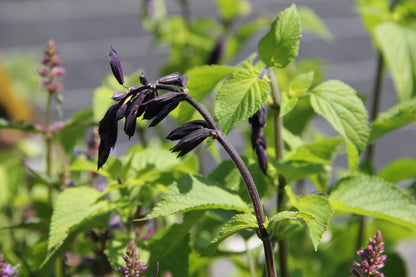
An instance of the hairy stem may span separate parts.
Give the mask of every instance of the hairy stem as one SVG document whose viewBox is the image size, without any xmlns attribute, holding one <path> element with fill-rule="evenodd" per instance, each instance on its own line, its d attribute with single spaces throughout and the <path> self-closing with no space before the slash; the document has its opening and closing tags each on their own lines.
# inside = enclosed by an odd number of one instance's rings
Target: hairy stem
<svg viewBox="0 0 416 277">
<path fill-rule="evenodd" d="M 268 75 L 271 80 L 271 84 L 272 92 L 273 103 L 272 107 L 274 112 L 273 114 L 274 124 L 274 137 L 275 159 L 280 161 L 283 157 L 284 146 L 282 134 L 283 122 L 280 116 L 280 93 L 277 81 L 274 73 L 272 69 L 268 69 Z M 287 263 L 288 250 L 287 239 L 279 239 L 278 242 L 279 252 L 278 250 L 280 271 L 282 277 L 289 277 L 288 262 Z M 286 185 L 286 180 L 283 175 L 279 174 L 278 179 L 277 204 L 277 210 L 278 212 L 282 211 L 283 207 L 284 193 L 284 188 Z M 281 224 L 279 229 L 282 227 Z"/>
<path fill-rule="evenodd" d="M 216 138 L 230 157 L 238 169 L 244 181 L 251 199 L 259 228 L 258 236 L 263 242 L 267 271 L 269 276 L 276 276 L 276 273 L 271 238 L 265 227 L 265 218 L 259 195 L 253 179 L 245 164 L 233 146 L 225 140 L 224 136 L 220 132 Z M 200 103 L 188 95 L 185 100 L 194 107 L 203 117 L 211 128 L 218 130 L 217 125 L 211 116 Z"/>
</svg>

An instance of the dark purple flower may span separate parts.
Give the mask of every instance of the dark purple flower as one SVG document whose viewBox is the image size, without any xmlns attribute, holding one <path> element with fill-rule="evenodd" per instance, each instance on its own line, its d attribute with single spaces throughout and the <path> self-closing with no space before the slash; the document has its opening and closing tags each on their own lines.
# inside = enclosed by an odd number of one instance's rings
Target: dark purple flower
<svg viewBox="0 0 416 277">
<path fill-rule="evenodd" d="M 143 119 L 149 120 L 154 118 L 154 119 L 149 126 L 150 127 L 156 126 L 159 122 L 163 120 L 166 116 L 178 106 L 181 101 L 185 100 L 187 94 L 183 92 L 178 93 L 176 92 L 167 92 L 148 101 L 143 103 L 143 105 L 146 105 L 145 114 L 144 112 Z"/>
<path fill-rule="evenodd" d="M 374 276 L 378 277 L 384 277 L 384 274 L 379 271 L 379 269 L 383 268 L 386 260 L 387 256 L 382 254 L 384 251 L 384 240 L 379 229 L 375 234 L 373 239 L 369 237 L 369 240 L 367 248 L 363 248 L 357 251 L 357 253 L 362 261 L 361 264 L 355 261 L 353 263 L 354 268 L 350 270 L 355 276 L 360 277 L 362 273 L 366 276 L 376 275 Z"/>
<path fill-rule="evenodd" d="M 140 76 L 140 83 L 143 85 L 147 86 L 149 85 L 149 81 L 148 79 L 143 72 L 142 72 Z"/>
<path fill-rule="evenodd" d="M 121 273 L 123 276 L 128 277 L 139 277 L 141 273 L 145 271 L 148 267 L 143 263 L 139 262 L 140 255 L 140 251 L 138 249 L 137 251 L 136 243 L 134 239 L 131 239 L 127 245 L 127 247 L 126 251 L 124 255 L 122 255 L 125 265 L 118 268 L 117 267 L 117 271 Z"/>
<path fill-rule="evenodd" d="M 179 152 L 178 156 L 176 157 L 180 157 L 183 156 L 188 153 L 192 150 L 208 137 L 213 136 L 215 137 L 217 135 L 217 131 L 215 130 L 210 129 L 206 128 L 197 128 L 197 129 L 190 132 L 186 135 L 182 137 L 178 143 L 172 148 L 171 149 L 172 152 Z"/>
<path fill-rule="evenodd" d="M 111 69 L 115 77 L 119 83 L 119 84 L 123 85 L 124 83 L 124 77 L 122 68 L 121 63 L 119 59 L 116 51 L 111 47 L 109 55 L 109 60 Z"/>
<path fill-rule="evenodd" d="M 138 111 L 146 95 L 142 93 L 140 93 L 131 103 L 129 106 L 127 111 L 125 115 L 126 119 L 124 129 L 125 133 L 131 138 L 133 135 L 135 131 L 136 127 L 136 122 Z"/>
<path fill-rule="evenodd" d="M 202 120 L 195 120 L 183 124 L 182 126 L 172 131 L 167 137 L 167 139 L 172 140 L 177 140 L 181 139 L 190 133 L 196 130 L 204 128 L 208 128 L 208 125 L 206 121 Z"/>
<path fill-rule="evenodd" d="M 159 79 L 158 82 L 158 83 L 163 84 L 170 84 L 180 86 L 185 88 L 188 80 L 188 76 L 184 76 L 181 74 L 177 72 L 170 74 Z"/>
<path fill-rule="evenodd" d="M 109 108 L 103 118 L 99 123 L 99 127 L 98 131 L 100 138 L 99 150 L 98 163 L 98 169 L 101 168 L 108 158 L 111 148 L 114 148 L 117 138 L 117 132 L 118 134 L 117 125 L 117 113 L 120 108 L 120 104 L 116 103 Z"/>
<path fill-rule="evenodd" d="M 249 120 L 252 128 L 251 137 L 251 142 L 253 149 L 255 149 L 260 167 L 265 174 L 267 174 L 267 169 L 268 159 L 266 151 L 267 147 L 267 143 L 265 135 L 263 129 L 266 123 L 267 119 L 267 103 L 265 103 L 262 108 L 253 115 Z"/>
</svg>

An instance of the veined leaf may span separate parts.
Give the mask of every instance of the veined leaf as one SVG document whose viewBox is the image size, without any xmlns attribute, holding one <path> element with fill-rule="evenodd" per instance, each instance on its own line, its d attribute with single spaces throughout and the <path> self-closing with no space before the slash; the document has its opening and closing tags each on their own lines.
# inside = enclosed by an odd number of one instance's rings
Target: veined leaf
<svg viewBox="0 0 416 277">
<path fill-rule="evenodd" d="M 395 185 L 375 176 L 362 175 L 360 176 L 354 176 L 346 177 L 338 181 L 330 194 L 330 200 L 335 209 L 342 211 L 355 213 L 357 214 L 371 216 L 383 219 L 405 226 L 409 228 L 416 229 L 416 201 L 406 194 Z"/>
<path fill-rule="evenodd" d="M 298 7 L 298 11 L 301 19 L 302 25 L 303 30 L 308 31 L 317 35 L 323 39 L 327 41 L 333 41 L 334 37 L 328 29 L 327 27 L 320 17 L 310 8 L 305 6 Z"/>
<path fill-rule="evenodd" d="M 386 166 L 382 169 L 381 170 L 378 175 L 387 181 L 394 183 L 401 181 L 410 179 L 416 176 L 416 159 L 407 158 L 403 158 L 403 159 L 396 160 L 392 162 Z"/>
<path fill-rule="evenodd" d="M 416 30 L 404 25 L 393 22 L 386 22 L 376 27 L 375 34 L 380 49 L 390 69 L 392 75 L 399 99 L 402 101 L 411 99 L 416 93 Z"/>
<path fill-rule="evenodd" d="M 285 155 L 285 159 L 290 160 L 299 160 L 306 161 L 312 163 L 330 164 L 332 161 L 337 151 L 342 140 L 341 138 L 324 138 L 304 144 L 295 149 L 296 150 L 291 151 Z"/>
<path fill-rule="evenodd" d="M 237 195 L 229 192 L 223 189 L 214 182 L 199 176 L 187 175 L 179 179 L 176 184 L 171 185 L 168 191 L 162 199 L 147 217 L 140 220 L 145 220 L 153 218 L 197 210 L 218 209 L 233 210 L 245 212 L 249 212 L 251 210 L 244 201 Z"/>
<path fill-rule="evenodd" d="M 279 15 L 273 23 L 270 30 L 265 36 L 261 38 L 258 44 L 259 57 L 267 66 L 272 67 L 284 68 L 298 56 L 299 40 L 301 36 L 301 26 L 300 17 L 297 11 L 295 3 L 293 5 L 282 12 Z"/>
<path fill-rule="evenodd" d="M 184 74 L 189 76 L 189 80 L 187 86 L 190 94 L 194 99 L 198 101 L 202 101 L 207 94 L 212 92 L 219 83 L 233 72 L 240 69 L 236 67 L 225 66 L 221 65 L 203 65 L 205 66 L 196 67 L 189 70 Z M 179 117 L 179 121 L 183 123 L 190 119 L 195 111 L 196 110 L 189 105 L 183 105 L 180 112 Z"/>
<path fill-rule="evenodd" d="M 96 217 L 107 213 L 111 211 L 112 207 L 108 201 L 104 198 L 100 199 L 101 193 L 94 189 L 86 187 L 76 187 L 64 190 L 58 197 L 52 214 L 48 244 L 48 255 L 43 263 L 46 264 L 51 257 L 55 254 L 64 243 L 69 236 L 75 233 L 77 229 L 91 225 L 89 221 Z"/>
<path fill-rule="evenodd" d="M 276 214 L 271 217 L 268 223 L 267 230 L 270 231 L 272 230 L 275 224 L 276 223 L 281 220 L 288 219 L 295 219 L 302 218 L 302 217 L 301 213 L 292 211 L 283 211 Z"/>
<path fill-rule="evenodd" d="M 220 243 L 235 233 L 242 230 L 247 229 L 252 229 L 257 230 L 258 226 L 256 218 L 253 214 L 249 213 L 242 214 L 236 214 L 222 227 L 218 236 L 215 240 L 213 240 L 208 248 L 204 254 L 209 254 L 215 251 Z"/>
<path fill-rule="evenodd" d="M 380 114 L 372 124 L 372 126 L 369 140 L 369 144 L 373 143 L 379 138 L 389 133 L 410 123 L 416 122 L 416 99 L 412 99 L 410 100 L 404 101 L 397 104 L 392 107 L 387 111 Z"/>
<path fill-rule="evenodd" d="M 214 113 L 216 120 L 220 125 L 224 134 L 229 133 L 233 127 L 243 120 L 247 119 L 260 109 L 266 101 L 270 90 L 270 88 L 267 82 L 258 78 L 259 72 L 253 68 L 252 70 L 241 70 L 233 72 L 229 78 L 225 80 L 217 94 L 214 109 Z"/>
<path fill-rule="evenodd" d="M 349 166 L 351 171 L 357 168 L 359 162 L 359 158 L 367 144 L 369 133 L 368 114 L 362 102 L 358 97 L 354 89 L 340 81 L 332 80 L 323 83 L 312 89 L 311 96 L 311 104 L 316 113 L 324 117 L 342 136 L 345 139 L 349 161 Z"/>
<path fill-rule="evenodd" d="M 325 170 L 323 165 L 319 163 L 311 163 L 306 161 L 298 160 L 285 160 L 281 161 L 271 160 L 271 164 L 275 167 L 278 174 L 282 174 L 286 179 L 288 183 L 297 180 L 302 179 L 314 174 L 323 173 Z"/>
<path fill-rule="evenodd" d="M 309 229 L 309 234 L 313 244 L 316 251 L 321 239 L 323 234 L 328 228 L 329 220 L 332 216 L 334 211 L 332 206 L 327 197 L 319 195 L 315 195 L 311 194 L 303 197 L 296 197 L 293 192 L 289 185 L 284 188 L 293 206 L 297 208 Z"/>
</svg>

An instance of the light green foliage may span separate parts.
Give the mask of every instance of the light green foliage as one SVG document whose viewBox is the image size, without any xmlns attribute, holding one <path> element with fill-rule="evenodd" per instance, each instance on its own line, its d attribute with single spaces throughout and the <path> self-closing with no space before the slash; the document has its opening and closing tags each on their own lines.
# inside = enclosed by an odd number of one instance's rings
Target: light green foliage
<svg viewBox="0 0 416 277">
<path fill-rule="evenodd" d="M 301 96 L 307 92 L 312 84 L 313 80 L 314 72 L 312 71 L 307 73 L 298 75 L 290 82 L 289 87 L 287 92 L 283 91 L 281 94 L 281 105 L 280 116 L 282 117 L 288 113 L 294 108 L 298 101 Z"/>
<path fill-rule="evenodd" d="M 298 9 L 298 12 L 300 16 L 303 30 L 311 32 L 328 41 L 333 41 L 334 37 L 320 17 L 315 13 L 315 11 L 308 7 L 304 6 L 300 6 Z"/>
<path fill-rule="evenodd" d="M 416 95 L 416 27 L 411 27 L 393 22 L 387 22 L 378 26 L 375 30 L 375 34 L 378 44 L 391 72 L 399 99 L 402 101 L 408 100 Z"/>
<path fill-rule="evenodd" d="M 411 99 L 413 100 L 404 101 L 397 104 L 393 106 L 387 111 L 379 114 L 374 122 L 372 123 L 370 136 L 369 140 L 369 144 L 373 143 L 379 138 L 408 124 L 412 123 L 416 121 L 416 99 Z"/>
<path fill-rule="evenodd" d="M 310 194 L 303 197 L 296 197 L 293 192 L 290 186 L 286 186 L 285 190 L 290 200 L 291 204 L 301 212 L 302 217 L 306 223 L 309 229 L 309 235 L 312 241 L 314 247 L 316 251 L 320 242 L 322 238 L 323 233 L 328 229 L 329 221 L 333 214 L 333 208 L 327 197 L 316 195 Z"/>
<path fill-rule="evenodd" d="M 177 183 L 170 186 L 168 191 L 152 211 L 145 219 L 149 219 L 174 214 L 197 210 L 217 209 L 234 210 L 245 212 L 251 211 L 247 205 L 238 195 L 232 194 L 223 189 L 216 183 L 202 177 L 191 175 L 186 175 L 178 180 Z"/>
<path fill-rule="evenodd" d="M 216 2 L 221 19 L 227 21 L 231 21 L 237 18 L 238 17 L 247 15 L 250 11 L 251 7 L 249 2 L 245 0 L 218 0 L 214 1 Z"/>
<path fill-rule="evenodd" d="M 267 34 L 262 38 L 260 40 L 258 44 L 259 56 L 260 58 L 267 66 L 272 67 L 284 68 L 298 56 L 299 40 L 301 36 L 301 26 L 300 17 L 294 4 L 289 8 L 285 9 L 276 19 L 272 24 L 271 28 Z"/>
<path fill-rule="evenodd" d="M 305 178 L 311 175 L 319 174 L 324 172 L 324 167 L 322 164 L 309 162 L 300 160 L 289 160 L 281 161 L 271 160 L 271 164 L 275 167 L 278 174 L 282 174 L 286 179 L 288 183 L 297 180 Z"/>
<path fill-rule="evenodd" d="M 217 238 L 213 240 L 208 248 L 204 254 L 210 254 L 216 250 L 219 244 L 227 238 L 239 231 L 246 229 L 250 229 L 257 230 L 258 226 L 256 218 L 253 214 L 249 213 L 244 213 L 242 214 L 237 214 L 232 217 L 221 229 L 219 234 Z"/>
<path fill-rule="evenodd" d="M 362 215 L 372 216 L 383 219 L 405 226 L 409 228 L 416 229 L 416 202 L 408 195 L 403 192 L 395 185 L 375 176 L 360 175 L 347 177 L 339 180 L 331 192 L 330 197 L 330 201 L 336 210 L 355 213 Z"/>
<path fill-rule="evenodd" d="M 412 158 L 402 158 L 404 159 L 399 159 L 392 162 L 380 170 L 379 176 L 389 182 L 395 183 L 413 178 L 416 176 L 416 159 Z"/>
<path fill-rule="evenodd" d="M 68 237 L 76 234 L 77 230 L 84 228 L 91 227 L 95 225 L 100 225 L 99 221 L 95 222 L 91 221 L 98 216 L 103 215 L 112 210 L 112 206 L 105 198 L 101 198 L 101 193 L 94 189 L 86 187 L 77 187 L 75 188 L 69 188 L 63 191 L 58 197 L 52 214 L 48 245 L 48 255 L 44 263 L 45 264 L 60 248 Z"/>
<path fill-rule="evenodd" d="M 36 128 L 34 125 L 24 122 L 11 122 L 3 118 L 0 118 L 0 129 L 10 129 L 28 132 L 35 133 L 41 133 L 41 131 L 37 129 Z"/>
<path fill-rule="evenodd" d="M 271 217 L 268 223 L 267 230 L 270 231 L 271 231 L 276 223 L 282 220 L 289 219 L 298 219 L 302 218 L 302 217 L 301 213 L 292 211 L 283 211 L 276 214 Z"/>
<path fill-rule="evenodd" d="M 214 116 L 217 122 L 221 127 L 224 134 L 228 134 L 234 126 L 238 124 L 241 121 L 247 119 L 260 109 L 266 101 L 270 90 L 270 88 L 267 82 L 258 78 L 260 72 L 252 68 L 245 70 L 244 69 L 233 72 L 230 77 L 226 79 L 216 95 L 216 99 L 214 107 Z"/>
<path fill-rule="evenodd" d="M 310 96 L 311 100 L 311 104 L 316 113 L 322 116 L 331 124 L 334 129 L 340 133 L 346 142 L 349 161 L 350 170 L 356 169 L 358 165 L 360 156 L 367 144 L 369 133 L 368 114 L 362 102 L 358 97 L 354 89 L 339 81 L 332 80 L 323 83 L 312 89 Z"/>
<path fill-rule="evenodd" d="M 191 96 L 197 101 L 201 101 L 211 92 L 213 92 L 216 87 L 219 83 L 233 72 L 239 69 L 228 66 L 212 65 L 206 65 L 204 66 L 196 67 L 189 70 L 184 74 L 189 76 L 187 87 Z M 182 105 L 181 110 L 179 117 L 179 121 L 183 123 L 190 119 L 195 112 L 195 110 L 191 106 L 187 105 Z"/>
<path fill-rule="evenodd" d="M 364 25 L 371 36 L 373 33 L 376 26 L 382 23 L 390 20 L 391 18 L 389 7 L 390 3 L 386 0 L 357 0 L 358 11 L 360 12 Z"/>
</svg>

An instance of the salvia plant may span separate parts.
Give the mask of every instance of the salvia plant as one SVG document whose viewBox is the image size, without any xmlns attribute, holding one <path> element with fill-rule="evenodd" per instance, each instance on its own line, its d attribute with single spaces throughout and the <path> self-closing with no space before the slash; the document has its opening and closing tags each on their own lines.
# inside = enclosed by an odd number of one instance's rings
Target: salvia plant
<svg viewBox="0 0 416 277">
<path fill-rule="evenodd" d="M 374 165 L 375 146 L 379 139 L 416 120 L 416 5 L 414 1 L 359 0 L 356 6 L 374 47 L 377 63 L 372 92 L 366 96 L 340 80 L 325 80 L 321 63 L 315 60 L 297 58 L 302 32 L 311 32 L 326 40 L 333 39 L 325 25 L 310 8 L 292 5 L 272 16 L 257 11 L 255 20 L 249 2 L 242 0 L 216 0 L 219 20 L 191 18 L 189 0 L 179 1 L 182 16 L 168 15 L 161 0 L 143 1 L 142 23 L 158 43 L 169 47 L 169 57 L 160 70 L 160 78 L 149 78 L 145 67 L 130 75 L 123 71 L 123 53 L 109 46 L 109 68 L 103 69 L 112 72 L 95 91 L 92 108 L 77 113 L 66 120 L 53 121 L 52 111 L 54 100 L 59 110 L 65 91 L 59 81 L 65 72 L 58 55 L 59 46 L 52 41 L 46 44 L 38 73 L 46 99 L 45 122 L 34 125 L 0 119 L 0 128 L 25 132 L 16 145 L 0 152 L 0 181 L 1 195 L 0 268 L 10 276 L 210 276 L 340 276 L 408 276 L 405 263 L 396 248 L 400 241 L 414 239 L 416 224 L 415 177 L 416 159 L 402 157 L 378 169 Z M 383 80 L 390 73 L 398 101 L 386 111 L 380 110 Z M 255 52 L 233 66 L 229 65 L 247 41 L 257 32 L 262 32 Z M 313 124 L 315 115 L 323 117 L 338 134 L 330 137 Z M 227 259 L 233 266 L 218 265 L 217 259 Z"/>
</svg>

